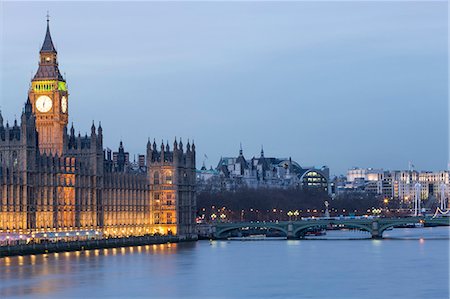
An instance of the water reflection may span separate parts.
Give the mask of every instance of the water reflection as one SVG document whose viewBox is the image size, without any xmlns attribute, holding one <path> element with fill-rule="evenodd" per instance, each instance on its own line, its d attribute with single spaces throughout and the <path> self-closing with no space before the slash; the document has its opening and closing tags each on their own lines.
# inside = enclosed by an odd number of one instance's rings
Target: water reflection
<svg viewBox="0 0 450 299">
<path fill-rule="evenodd" d="M 420 229 L 393 231 L 399 237 L 403 234 L 407 239 L 369 240 L 335 240 L 319 241 L 303 240 L 243 242 L 237 241 L 222 241 L 153 245 L 17 257 L 0 258 L 0 298 L 18 297 L 39 298 L 95 298 L 99 297 L 122 298 L 138 297 L 143 298 L 209 298 L 213 297 L 232 298 L 297 298 L 301 297 L 318 298 L 329 298 L 337 295 L 343 298 L 366 298 L 368 294 L 376 294 L 376 298 L 413 298 L 428 294 L 428 298 L 448 298 L 449 241 L 439 238 L 449 234 L 449 228 L 434 228 L 422 237 L 424 231 Z M 417 269 L 420 269 L 420 283 L 411 284 L 417 280 Z"/>
<path fill-rule="evenodd" d="M 141 255 L 169 255 L 176 254 L 178 249 L 178 244 L 172 244 L 152 245 L 106 249 L 101 249 L 37 255 L 10 257 L 5 257 L 0 259 L 0 298 L 5 298 L 15 296 L 25 296 L 33 294 L 33 297 L 41 296 L 46 297 L 56 293 L 62 293 L 67 289 L 84 287 L 101 282 L 105 279 L 104 268 L 117 263 L 124 264 L 128 263 L 130 258 L 136 259 Z M 77 277 L 73 277 L 75 272 Z"/>
</svg>

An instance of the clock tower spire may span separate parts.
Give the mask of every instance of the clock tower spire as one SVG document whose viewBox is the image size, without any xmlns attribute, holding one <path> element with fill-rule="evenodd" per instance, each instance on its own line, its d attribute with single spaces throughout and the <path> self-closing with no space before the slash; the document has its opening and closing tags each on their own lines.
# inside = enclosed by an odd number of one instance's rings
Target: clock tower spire
<svg viewBox="0 0 450 299">
<path fill-rule="evenodd" d="M 68 93 L 65 80 L 61 74 L 58 67 L 57 52 L 51 37 L 49 25 L 49 17 L 47 13 L 47 27 L 44 41 L 40 52 L 39 67 L 33 79 L 29 93 L 29 97 L 32 104 L 33 112 L 36 116 L 36 128 L 38 132 L 39 148 L 41 153 L 54 154 L 61 155 L 63 150 L 63 139 L 64 129 L 68 122 Z"/>
</svg>

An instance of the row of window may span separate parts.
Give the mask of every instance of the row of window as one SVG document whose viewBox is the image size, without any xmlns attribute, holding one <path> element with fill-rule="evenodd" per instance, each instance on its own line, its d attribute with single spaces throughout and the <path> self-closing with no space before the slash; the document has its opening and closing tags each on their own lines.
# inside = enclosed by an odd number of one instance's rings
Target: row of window
<svg viewBox="0 0 450 299">
<path fill-rule="evenodd" d="M 161 182 L 164 184 L 173 184 L 172 172 L 166 172 L 164 177 L 161 176 L 161 181 L 160 179 L 160 175 L 158 171 L 155 171 L 153 177 L 154 184 L 157 185 L 161 183 Z"/>
<path fill-rule="evenodd" d="M 162 193 L 163 194 L 165 194 L 165 199 L 167 199 L 169 200 L 174 199 L 173 194 L 171 193 Z M 161 192 L 160 194 L 159 192 L 155 192 L 154 194 L 154 198 L 155 200 L 164 199 L 164 198 L 161 197 Z"/>
<path fill-rule="evenodd" d="M 54 84 L 38 84 L 34 85 L 34 90 L 37 91 L 49 91 L 53 90 L 54 86 Z"/>
</svg>

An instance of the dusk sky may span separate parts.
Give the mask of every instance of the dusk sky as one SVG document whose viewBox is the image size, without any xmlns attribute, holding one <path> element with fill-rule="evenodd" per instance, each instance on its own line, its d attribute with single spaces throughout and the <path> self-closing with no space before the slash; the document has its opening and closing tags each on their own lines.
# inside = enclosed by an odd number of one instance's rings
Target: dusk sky
<svg viewBox="0 0 450 299">
<path fill-rule="evenodd" d="M 4 119 L 12 123 L 15 116 L 19 117 L 28 92 L 31 76 L 37 71 L 39 50 L 44 39 L 46 26 L 45 15 L 49 9 L 51 34 L 58 51 L 60 71 L 66 74 L 69 90 L 69 123 L 74 122 L 76 131 L 89 132 L 93 120 L 102 122 L 106 147 L 116 150 L 121 139 L 130 155 L 144 153 L 148 136 L 159 144 L 162 138 L 172 144 L 175 136 L 194 140 L 197 148 L 197 165 L 216 166 L 221 156 L 237 156 L 241 142 L 246 159 L 258 155 L 263 144 L 266 156 L 290 157 L 303 166 L 329 166 L 332 174 L 342 174 L 353 166 L 393 169 L 407 169 L 409 160 L 420 170 L 447 170 L 449 129 L 448 120 L 448 15 L 447 2 L 359 2 L 107 2 L 1 2 L 1 29 L 0 106 Z"/>
</svg>

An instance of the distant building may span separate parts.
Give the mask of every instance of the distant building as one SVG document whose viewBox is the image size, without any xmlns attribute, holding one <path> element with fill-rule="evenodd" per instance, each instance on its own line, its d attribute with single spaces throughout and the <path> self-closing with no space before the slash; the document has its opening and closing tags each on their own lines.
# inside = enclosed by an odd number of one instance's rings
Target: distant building
<svg viewBox="0 0 450 299">
<path fill-rule="evenodd" d="M 240 187 L 261 188 L 259 187 L 282 188 L 296 187 L 305 188 L 319 188 L 329 192 L 329 169 L 325 166 L 321 168 L 309 167 L 302 167 L 290 158 L 282 158 L 266 157 L 262 148 L 259 158 L 254 157 L 248 160 L 244 156 L 241 148 L 237 157 L 222 157 L 215 169 L 210 168 L 209 171 L 204 165 L 197 173 L 197 182 L 199 190 L 235 190 Z"/>
<path fill-rule="evenodd" d="M 351 183 L 352 183 L 359 180 L 370 181 L 375 181 L 379 179 L 379 175 L 383 173 L 383 169 L 363 168 L 352 168 L 347 171 L 347 181 Z"/>
<path fill-rule="evenodd" d="M 348 170 L 346 180 L 335 180 L 337 194 L 344 192 L 358 191 L 362 191 L 375 194 L 392 199 L 398 199 L 405 203 L 409 203 L 414 199 L 415 193 L 415 187 L 416 183 L 420 183 L 421 198 L 436 201 L 441 200 L 442 192 L 447 200 L 450 198 L 450 171 L 441 171 L 433 172 L 429 171 L 403 170 L 388 171 L 383 169 L 363 168 L 353 168 Z"/>
</svg>

